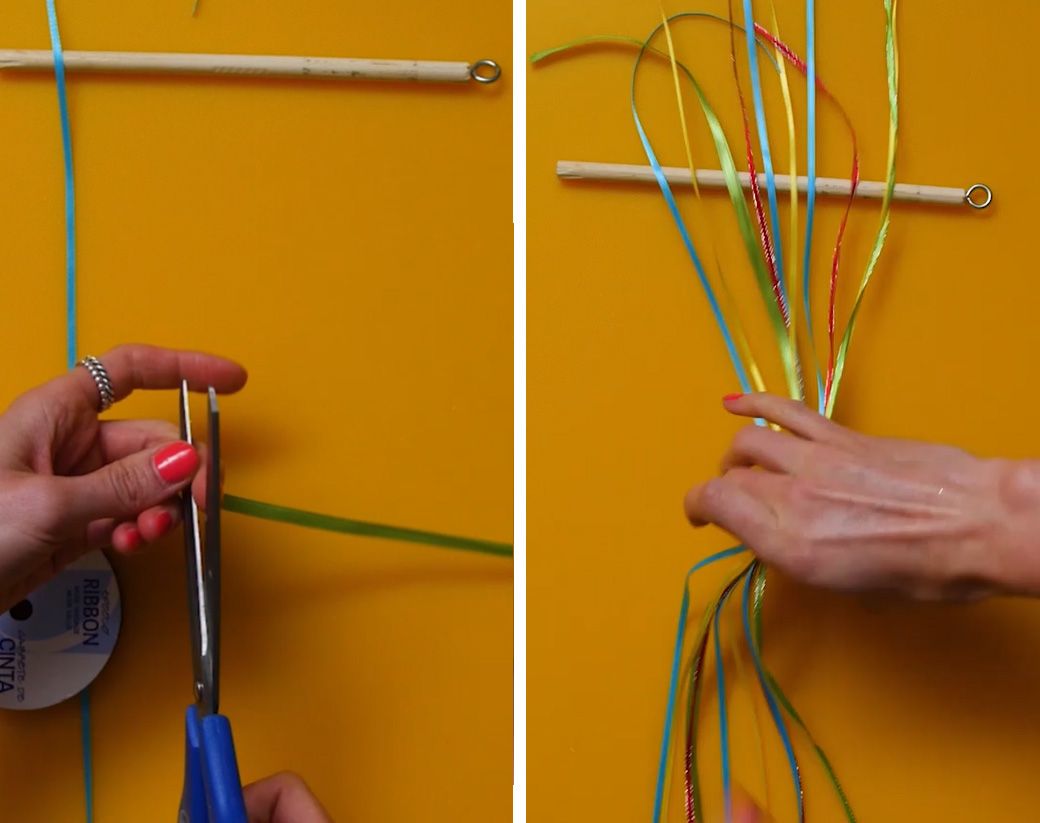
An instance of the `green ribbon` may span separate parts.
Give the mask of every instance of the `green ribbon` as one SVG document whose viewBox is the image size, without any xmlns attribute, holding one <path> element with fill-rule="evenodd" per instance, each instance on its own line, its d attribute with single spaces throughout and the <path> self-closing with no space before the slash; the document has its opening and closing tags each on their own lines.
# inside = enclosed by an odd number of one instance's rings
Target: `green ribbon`
<svg viewBox="0 0 1040 823">
<path fill-rule="evenodd" d="M 855 823 L 856 819 L 849 800 L 830 760 L 823 749 L 817 742 L 806 724 L 763 661 L 764 679 L 764 686 L 801 731 L 809 742 L 831 785 L 842 806 L 847 823 Z M 751 608 L 752 618 L 752 640 L 754 654 L 761 660 L 762 626 L 762 606 L 766 584 L 766 568 L 757 560 L 747 573 L 753 575 Z"/>
<path fill-rule="evenodd" d="M 306 528 L 338 533 L 467 551 L 502 557 L 513 557 L 513 548 L 511 544 L 432 532 L 344 518 L 272 504 L 232 495 L 225 495 L 221 504 L 225 511 Z"/>
<path fill-rule="evenodd" d="M 879 226 L 870 256 L 858 289 L 857 295 L 835 360 L 835 372 L 826 408 L 826 416 L 831 417 L 844 370 L 848 349 L 865 292 L 884 247 L 890 223 L 890 208 L 895 182 L 895 169 L 898 134 L 898 55 L 896 40 L 896 0 L 884 0 L 886 19 L 886 39 L 885 43 L 889 112 L 888 146 L 886 180 L 886 187 L 882 203 Z"/>
</svg>

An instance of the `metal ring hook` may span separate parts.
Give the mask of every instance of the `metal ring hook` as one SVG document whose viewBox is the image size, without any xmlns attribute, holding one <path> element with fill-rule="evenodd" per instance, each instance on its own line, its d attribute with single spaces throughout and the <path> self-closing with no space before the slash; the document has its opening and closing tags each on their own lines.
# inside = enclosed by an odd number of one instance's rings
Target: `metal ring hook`
<svg viewBox="0 0 1040 823">
<path fill-rule="evenodd" d="M 967 204 L 976 209 L 985 209 L 991 204 L 993 197 L 992 191 L 987 185 L 976 183 L 971 186 L 966 190 L 964 199 Z M 974 200 L 973 195 L 976 191 L 980 191 L 984 193 L 984 199 L 980 201 Z"/>
<path fill-rule="evenodd" d="M 482 59 L 475 62 L 470 66 L 469 73 L 471 79 L 479 83 L 486 84 L 490 84 L 495 82 L 501 77 L 501 67 L 495 61 L 488 59 Z M 490 73 L 482 73 L 480 69 L 488 69 Z"/>
</svg>

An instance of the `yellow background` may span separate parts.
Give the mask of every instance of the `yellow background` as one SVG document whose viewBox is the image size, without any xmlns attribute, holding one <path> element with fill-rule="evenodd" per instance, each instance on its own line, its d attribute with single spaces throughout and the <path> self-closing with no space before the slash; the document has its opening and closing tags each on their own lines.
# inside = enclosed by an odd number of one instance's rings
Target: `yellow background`
<svg viewBox="0 0 1040 823">
<path fill-rule="evenodd" d="M 211 349 L 242 360 L 252 372 L 248 389 L 223 403 L 227 492 L 338 515 L 503 541 L 511 541 L 511 36 L 508 4 L 359 3 L 204 0 L 194 20 L 190 0 L 59 2 L 65 48 L 289 54 L 501 62 L 504 80 L 491 87 L 159 78 L 69 77 L 79 207 L 81 352 L 98 354 L 121 341 Z M 503 821 L 509 816 L 511 775 L 511 563 L 507 560 L 312 532 L 227 514 L 225 528 L 223 708 L 233 723 L 244 780 L 285 768 L 302 772 L 338 820 Z M 124 607 L 123 632 L 114 656 L 93 687 L 97 821 L 172 820 L 182 787 L 183 711 L 192 696 L 180 535 L 147 554 L 118 564 Z M 0 77 L 4 137 L 0 163 L 0 264 L 4 272 L 4 400 L 63 369 L 64 266 L 61 150 L 53 77 Z M 0 788 L 6 820 L 74 821 L 83 819 L 77 705 L 74 701 L 47 711 L 0 714 Z M 0 14 L 3 46 L 48 48 L 43 0 L 9 5 Z M 134 397 L 116 412 L 175 419 L 175 394 Z"/>
<path fill-rule="evenodd" d="M 632 51 L 603 47 L 530 70 L 528 83 L 529 491 L 529 809 L 539 823 L 649 820 L 675 621 L 684 573 L 696 559 L 731 543 L 722 532 L 692 532 L 683 519 L 681 501 L 686 487 L 711 475 L 738 423 L 721 412 L 720 395 L 739 389 L 691 267 L 656 186 L 559 182 L 553 172 L 557 159 L 645 163 L 627 104 Z M 990 211 L 896 205 L 889 244 L 862 312 L 836 417 L 863 431 L 952 442 L 983 454 L 1037 455 L 1035 424 L 1036 283 L 1033 162 L 1040 126 L 1032 112 L 1035 42 L 1040 6 L 1020 0 L 995 12 L 984 4 L 906 3 L 898 16 L 902 67 L 899 181 L 957 186 L 988 182 L 996 196 Z M 1040 763 L 1040 614 L 1030 602 L 997 601 L 970 607 L 934 607 L 834 596 L 774 581 L 766 597 L 766 661 L 834 761 L 861 821 L 1035 820 L 1036 776 Z M 864 179 L 883 179 L 887 132 L 882 1 L 818 2 L 819 74 L 846 105 L 860 131 Z M 646 35 L 660 19 L 656 2 L 561 3 L 529 0 L 529 51 L 590 34 Z M 678 53 L 702 79 L 738 157 L 743 155 L 726 28 L 712 21 L 677 24 Z M 715 193 L 694 231 L 707 258 L 711 233 L 748 315 L 748 326 L 775 390 L 784 387 L 724 194 Z M 639 93 L 646 122 L 664 165 L 684 164 L 668 70 L 648 64 Z M 752 730 L 748 688 L 731 695 L 736 732 L 735 779 L 761 800 L 766 798 Z M 845 311 L 877 228 L 878 202 L 855 207 L 843 267 Z M 849 143 L 834 109 L 820 102 L 820 175 L 848 177 Z M 793 801 L 779 744 L 765 719 L 770 805 L 778 821 L 794 820 Z M 840 820 L 839 811 L 803 739 L 799 743 L 811 821 Z M 841 204 L 820 201 L 813 265 L 818 285 L 824 282 Z M 783 111 L 773 70 L 762 67 L 776 168 L 787 170 Z M 701 737 L 710 819 L 719 819 L 717 729 L 707 722 Z M 776 0 L 782 37 L 804 50 L 804 3 Z M 700 113 L 689 94 L 695 162 L 718 168 Z M 698 581 L 695 614 L 720 575 L 706 572 Z M 803 80 L 794 94 L 800 139 L 805 139 Z M 694 8 L 726 15 L 726 2 L 707 0 Z M 706 717 L 715 715 L 714 687 L 709 686 Z M 755 11 L 768 20 L 769 3 L 758 0 Z M 689 188 L 681 198 L 694 217 Z"/>
</svg>

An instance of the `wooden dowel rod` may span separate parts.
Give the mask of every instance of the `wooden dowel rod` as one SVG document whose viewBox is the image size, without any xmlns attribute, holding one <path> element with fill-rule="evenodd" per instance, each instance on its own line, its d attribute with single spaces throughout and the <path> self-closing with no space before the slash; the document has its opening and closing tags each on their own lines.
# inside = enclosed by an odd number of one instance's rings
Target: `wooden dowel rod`
<svg viewBox="0 0 1040 823">
<path fill-rule="evenodd" d="M 556 174 L 562 179 L 575 179 L 655 183 L 656 179 L 650 166 L 622 164 L 558 161 Z M 968 203 L 968 190 L 960 188 L 896 183 L 893 192 L 893 200 L 955 205 Z M 843 179 L 816 177 L 816 192 L 821 195 L 848 196 L 852 182 Z M 725 188 L 724 174 L 717 170 L 697 169 L 696 173 L 698 185 L 708 188 Z M 876 181 L 859 181 L 855 195 L 865 198 L 882 199 L 886 183 Z M 692 185 L 689 169 L 674 167 L 662 167 L 669 184 Z M 775 175 L 776 190 L 790 192 L 791 180 L 789 175 Z M 991 196 L 989 189 L 980 186 L 983 190 L 972 203 L 978 208 L 985 197 L 987 206 Z M 750 173 L 738 172 L 742 188 L 749 189 L 751 185 Z M 808 179 L 800 175 L 795 181 L 799 192 L 807 191 Z M 765 188 L 765 174 L 757 174 L 759 187 Z"/>
<path fill-rule="evenodd" d="M 65 68 L 72 72 L 179 74 L 206 74 L 281 77 L 316 77 L 342 79 L 374 79 L 404 81 L 462 83 L 478 78 L 475 74 L 479 71 L 483 82 L 493 82 L 498 76 L 498 67 L 491 61 L 479 61 L 473 65 L 463 62 L 365 59 L 321 57 L 214 54 L 91 51 L 64 51 Z M 46 50 L 0 50 L 0 70 L 53 70 L 53 52 Z"/>
</svg>

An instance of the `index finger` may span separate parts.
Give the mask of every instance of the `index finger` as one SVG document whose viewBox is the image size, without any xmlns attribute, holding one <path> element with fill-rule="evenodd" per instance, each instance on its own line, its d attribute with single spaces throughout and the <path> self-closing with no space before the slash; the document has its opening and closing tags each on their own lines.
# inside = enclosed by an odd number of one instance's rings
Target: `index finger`
<svg viewBox="0 0 1040 823">
<path fill-rule="evenodd" d="M 211 386 L 219 393 L 231 393 L 239 390 L 246 384 L 247 372 L 241 365 L 229 359 L 201 352 L 170 349 L 142 344 L 128 344 L 117 346 L 98 358 L 108 373 L 116 400 L 123 399 L 138 389 L 176 389 L 184 379 L 192 391 L 205 391 Z M 93 403 L 97 401 L 97 388 L 92 377 L 85 369 L 77 368 L 54 381 L 63 391 L 71 383 Z"/>
<path fill-rule="evenodd" d="M 140 344 L 129 344 L 116 347 L 98 358 L 108 371 L 117 401 L 137 389 L 177 389 L 183 380 L 187 380 L 191 391 L 206 391 L 211 385 L 218 393 L 231 393 L 239 390 L 246 384 L 247 372 L 241 365 L 229 359 L 201 352 L 170 349 Z M 88 382 L 93 389 L 93 379 Z"/>
<path fill-rule="evenodd" d="M 847 439 L 849 432 L 845 429 L 799 401 L 766 393 L 747 394 L 726 396 L 722 402 L 727 411 L 738 416 L 753 418 L 761 418 L 771 423 L 777 424 L 791 433 L 808 440 L 836 445 Z"/>
</svg>

